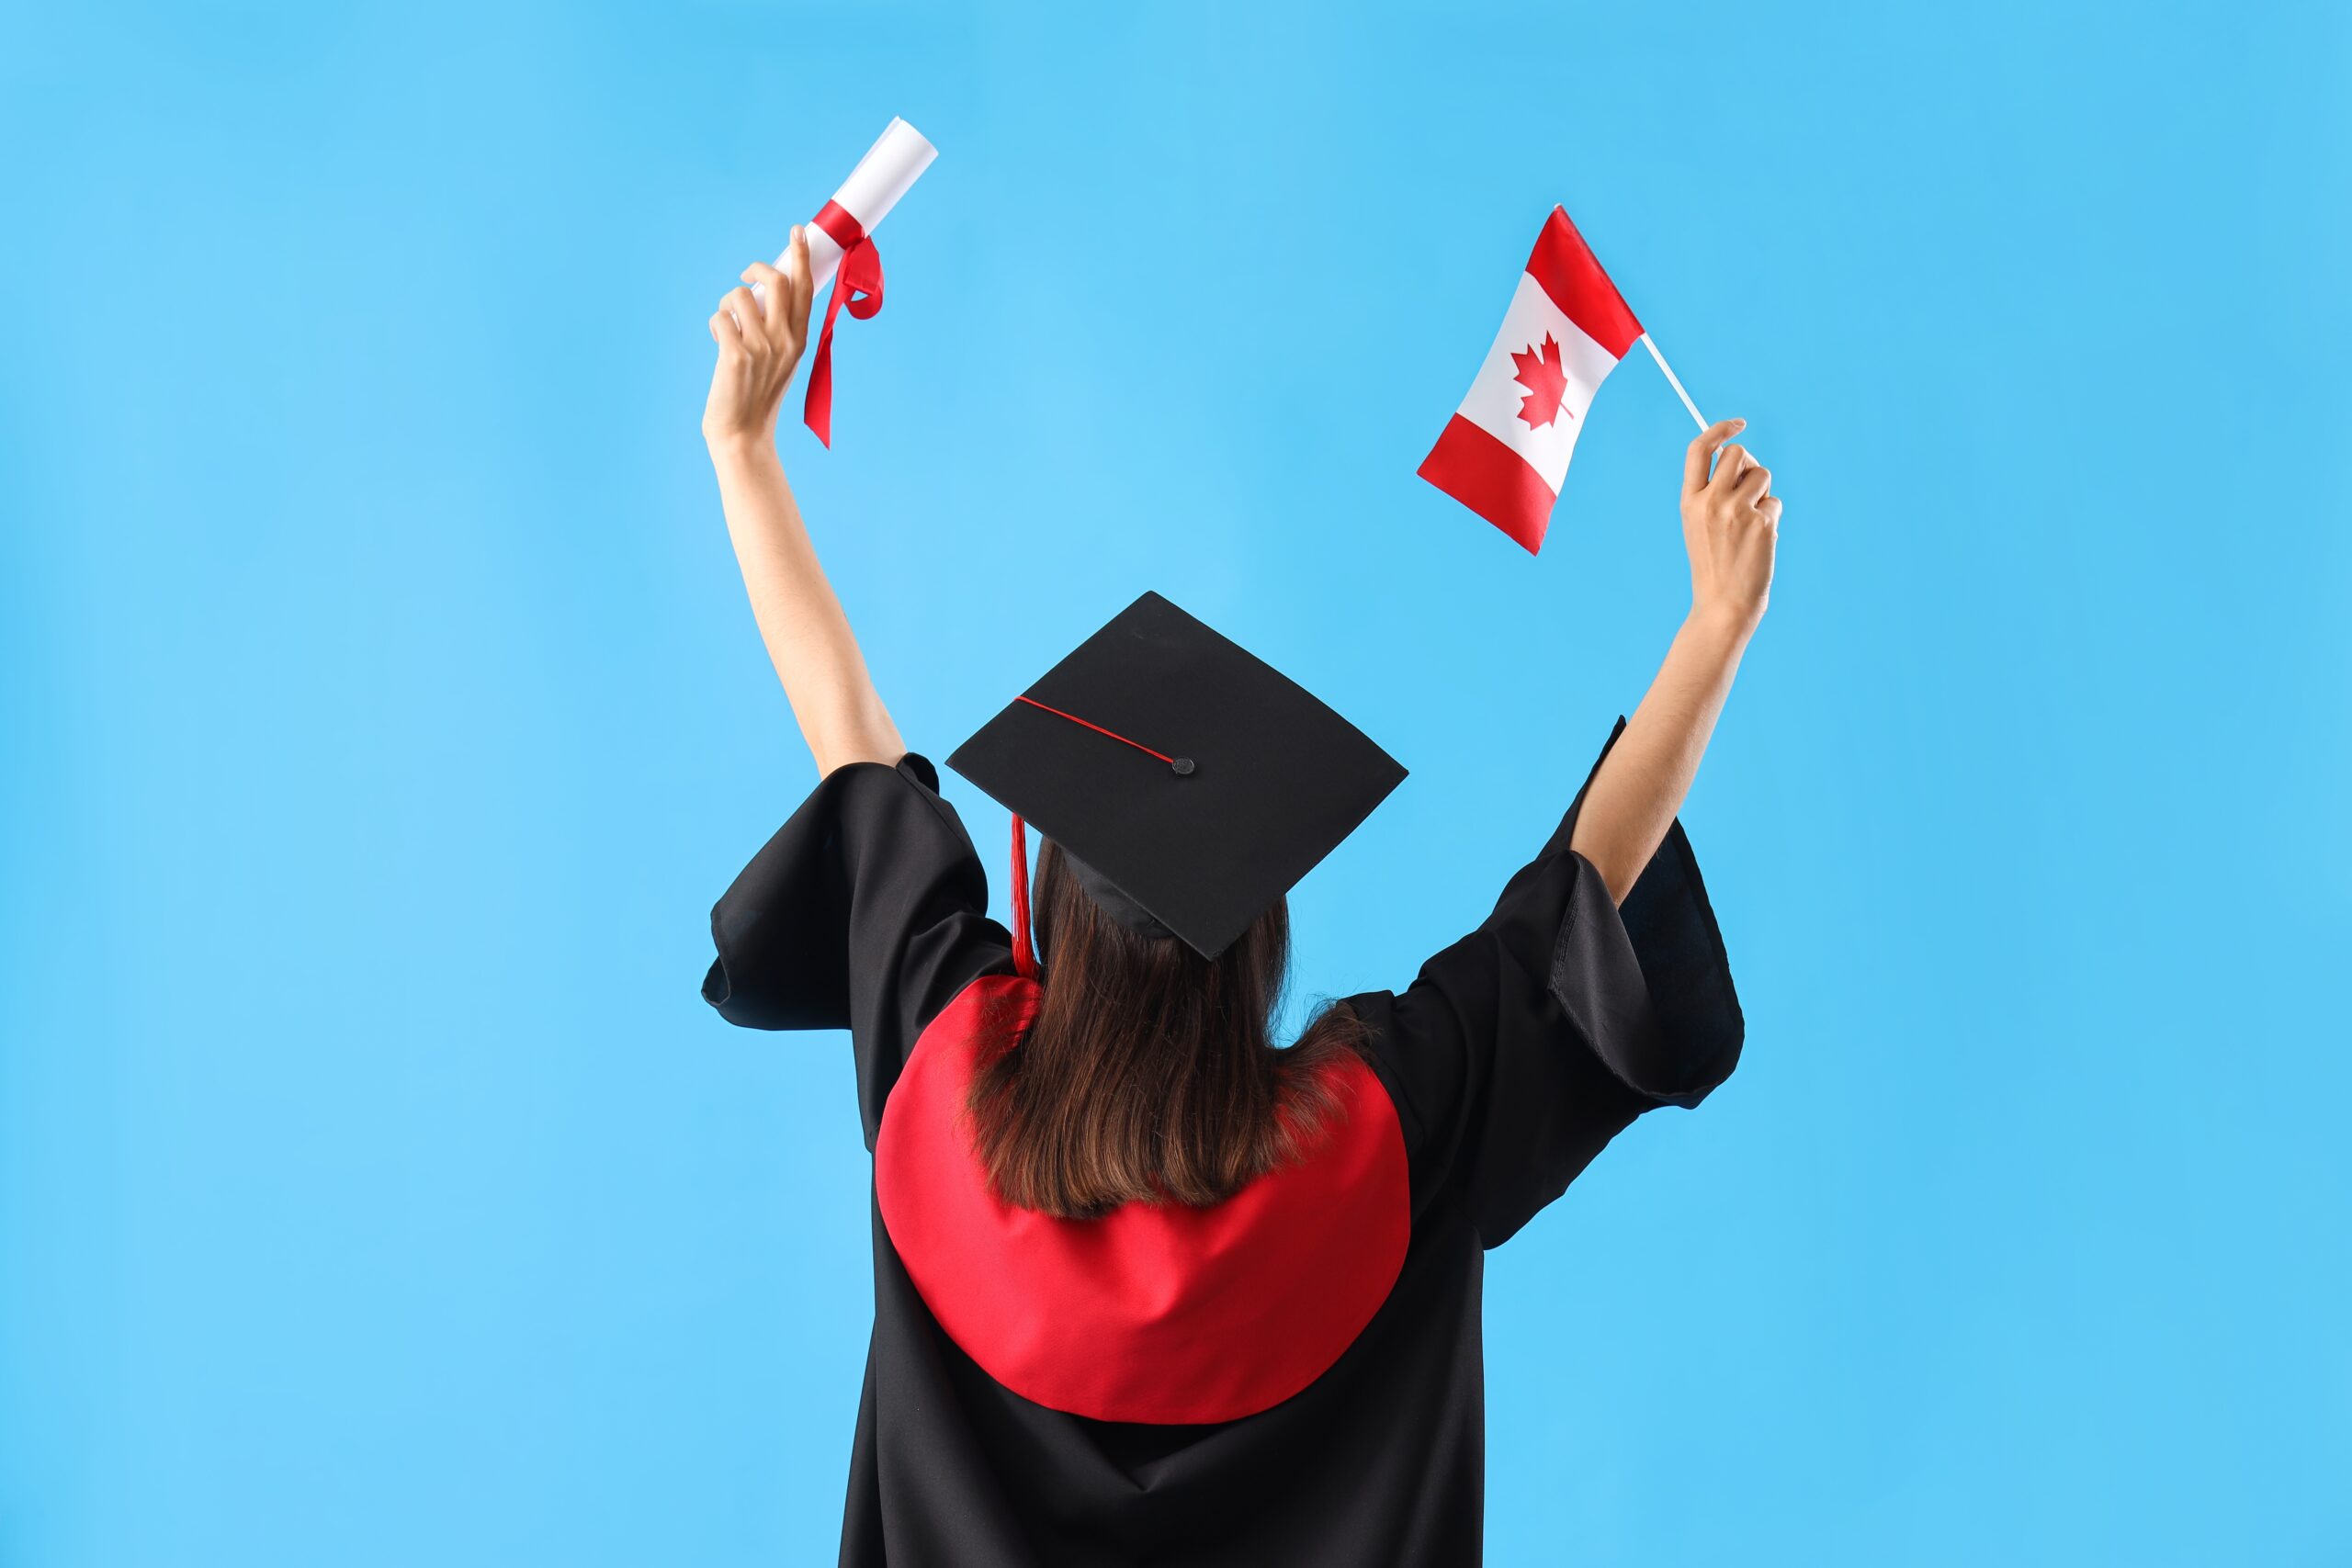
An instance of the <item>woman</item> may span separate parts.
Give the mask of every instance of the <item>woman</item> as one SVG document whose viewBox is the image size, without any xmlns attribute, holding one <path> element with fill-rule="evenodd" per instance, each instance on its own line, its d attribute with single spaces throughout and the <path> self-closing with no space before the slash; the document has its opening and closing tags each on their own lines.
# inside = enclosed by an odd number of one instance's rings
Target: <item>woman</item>
<svg viewBox="0 0 2352 1568">
<path fill-rule="evenodd" d="M 823 778 L 718 904 L 706 997 L 731 1021 L 763 1028 L 848 1027 L 875 1178 L 875 1329 L 854 1442 L 841 1561 L 853 1564 L 1462 1565 L 1478 1561 L 1482 1502 L 1481 1263 L 1643 1111 L 1699 1102 L 1736 1064 L 1744 1027 L 1703 886 L 1675 817 L 1768 595 L 1781 503 L 1726 421 L 1689 447 L 1680 498 L 1694 601 L 1648 694 L 1615 734 L 1556 831 L 1478 929 L 1432 958 L 1407 990 L 1347 998 L 1278 1052 L 1266 1034 L 1285 958 L 1283 892 L 1391 788 L 1402 772 L 1329 709 L 1154 594 L 1145 596 L 999 715 L 950 760 L 1015 812 L 1014 931 L 989 919 L 984 871 L 930 765 L 901 741 L 818 563 L 773 447 L 775 416 L 803 351 L 812 287 L 797 232 L 783 270 L 755 264 L 709 321 L 719 355 L 704 422 L 731 535 L 762 635 Z M 1019 812 L 1042 828 L 1034 954 Z"/>
</svg>

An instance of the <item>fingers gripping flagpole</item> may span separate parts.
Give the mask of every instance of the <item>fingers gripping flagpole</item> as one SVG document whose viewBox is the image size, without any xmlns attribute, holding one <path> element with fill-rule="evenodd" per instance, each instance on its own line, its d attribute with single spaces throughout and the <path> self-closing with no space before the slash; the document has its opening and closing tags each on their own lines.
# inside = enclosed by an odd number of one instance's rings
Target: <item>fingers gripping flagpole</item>
<svg viewBox="0 0 2352 1568">
<path fill-rule="evenodd" d="M 1708 427 L 1708 423 L 1649 335 L 1645 332 L 1639 340 L 1648 352 L 1700 429 L 1704 432 Z"/>
</svg>

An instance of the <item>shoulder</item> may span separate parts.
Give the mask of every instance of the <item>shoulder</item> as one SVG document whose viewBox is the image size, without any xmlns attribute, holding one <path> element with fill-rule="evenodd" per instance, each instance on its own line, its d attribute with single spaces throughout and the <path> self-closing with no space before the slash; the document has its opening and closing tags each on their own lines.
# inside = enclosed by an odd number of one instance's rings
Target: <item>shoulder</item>
<svg viewBox="0 0 2352 1568">
<path fill-rule="evenodd" d="M 910 750 L 892 762 L 866 759 L 842 764 L 824 773 L 809 795 L 809 807 L 821 802 L 836 811 L 852 811 L 863 807 L 914 810 L 930 818 L 961 836 L 964 831 L 960 818 L 940 792 L 940 780 L 935 765 L 924 755 Z"/>
<path fill-rule="evenodd" d="M 1359 1025 L 1353 1054 L 1377 1083 L 1393 1108 L 1408 1150 L 1418 1152 L 1423 1145 L 1435 1112 L 1449 1095 L 1448 1080 L 1458 1076 L 1460 1064 L 1434 1061 L 1430 1052 L 1409 1042 L 1393 991 L 1380 990 L 1354 994 L 1334 1004 L 1350 1011 Z"/>
</svg>

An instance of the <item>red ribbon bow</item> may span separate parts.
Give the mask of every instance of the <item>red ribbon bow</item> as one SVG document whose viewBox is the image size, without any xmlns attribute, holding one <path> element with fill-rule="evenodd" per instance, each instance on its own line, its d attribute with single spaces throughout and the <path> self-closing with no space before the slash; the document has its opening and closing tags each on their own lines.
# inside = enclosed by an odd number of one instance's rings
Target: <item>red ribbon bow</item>
<svg viewBox="0 0 2352 1568">
<path fill-rule="evenodd" d="M 813 220 L 842 251 L 809 375 L 804 408 L 805 423 L 829 449 L 832 399 L 831 351 L 836 321 L 844 305 L 854 319 L 868 319 L 878 313 L 883 305 L 884 272 L 875 243 L 854 218 L 834 201 L 828 201 Z"/>
</svg>

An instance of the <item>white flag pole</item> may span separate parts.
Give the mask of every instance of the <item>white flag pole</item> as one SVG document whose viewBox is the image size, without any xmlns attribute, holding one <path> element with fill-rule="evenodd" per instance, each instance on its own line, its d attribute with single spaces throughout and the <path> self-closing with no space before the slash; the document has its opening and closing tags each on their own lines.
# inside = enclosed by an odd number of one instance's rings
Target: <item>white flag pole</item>
<svg viewBox="0 0 2352 1568">
<path fill-rule="evenodd" d="M 1639 340 L 1646 349 L 1702 432 L 1708 428 L 1708 423 L 1649 335 L 1645 332 Z"/>
</svg>

